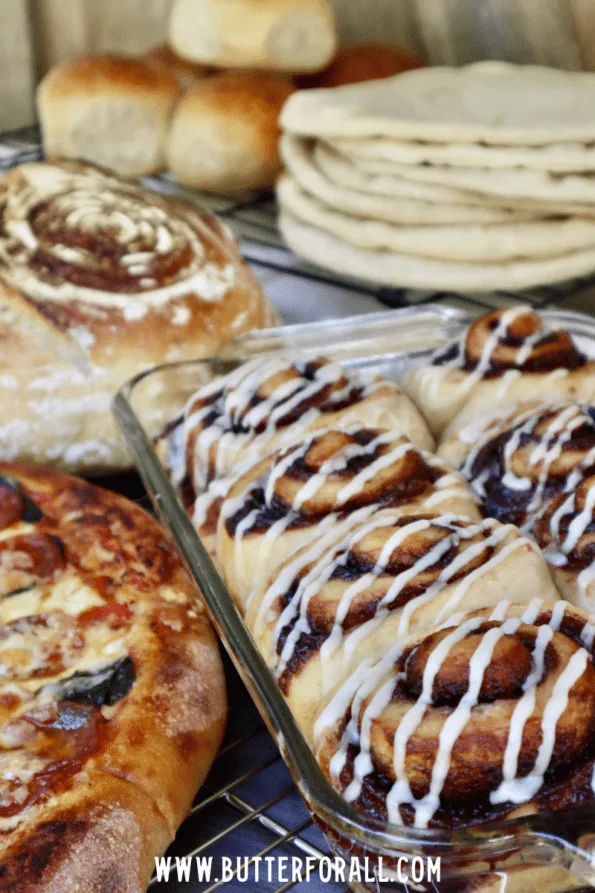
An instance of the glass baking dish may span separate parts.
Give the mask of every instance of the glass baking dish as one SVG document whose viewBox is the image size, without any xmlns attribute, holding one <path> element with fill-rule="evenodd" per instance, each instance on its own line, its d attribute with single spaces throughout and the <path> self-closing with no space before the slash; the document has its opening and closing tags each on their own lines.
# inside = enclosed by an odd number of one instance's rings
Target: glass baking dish
<svg viewBox="0 0 595 893">
<path fill-rule="evenodd" d="M 347 859 L 354 876 L 352 888 L 360 893 L 433 890 L 502 893 L 523 893 L 539 888 L 552 893 L 595 887 L 595 804 L 470 829 L 451 831 L 423 831 L 374 821 L 357 813 L 331 786 L 319 768 L 276 683 L 174 491 L 154 444 L 158 432 L 175 427 L 190 396 L 207 381 L 234 368 L 245 357 L 274 352 L 323 353 L 348 365 L 366 366 L 396 380 L 408 368 L 463 331 L 470 318 L 456 309 L 427 304 L 421 311 L 414 308 L 253 333 L 230 343 L 218 358 L 172 364 L 143 373 L 130 381 L 114 399 L 113 409 L 149 494 L 199 586 L 225 646 L 265 720 L 312 815 L 324 831 L 334 853 Z M 595 357 L 595 319 L 569 312 L 545 311 L 542 315 L 548 324 L 568 329 L 587 354 Z"/>
</svg>

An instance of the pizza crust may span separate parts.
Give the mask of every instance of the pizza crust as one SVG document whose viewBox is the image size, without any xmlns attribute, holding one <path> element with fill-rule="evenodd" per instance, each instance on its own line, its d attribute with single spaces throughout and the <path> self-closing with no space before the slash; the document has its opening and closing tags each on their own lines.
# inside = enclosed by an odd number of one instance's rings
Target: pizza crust
<svg viewBox="0 0 595 893">
<path fill-rule="evenodd" d="M 128 661 L 124 668 L 135 672 L 112 702 L 103 702 L 93 714 L 98 742 L 71 772 L 9 819 L 0 818 L 0 892 L 11 890 L 17 876 L 21 893 L 62 893 L 71 891 L 129 893 L 144 890 L 154 867 L 154 856 L 164 851 L 191 807 L 194 795 L 210 768 L 222 738 L 226 714 L 225 684 L 217 640 L 199 595 L 165 533 L 142 509 L 117 495 L 63 474 L 0 462 L 0 480 L 16 481 L 43 517 L 34 523 L 21 522 L 0 532 L 4 547 L 14 529 L 22 536 L 55 537 L 64 558 L 51 579 L 43 579 L 28 592 L 0 599 L 0 648 L 8 616 L 11 623 L 40 614 L 67 616 L 68 624 L 79 624 L 83 644 L 75 666 L 49 668 L 46 676 L 22 682 L 36 704 L 39 692 L 48 691 L 62 705 L 64 679 L 70 680 L 73 670 L 92 673 L 113 661 Z M 0 734 L 7 726 L 0 708 Z M 38 565 L 47 574 L 47 565 Z"/>
</svg>

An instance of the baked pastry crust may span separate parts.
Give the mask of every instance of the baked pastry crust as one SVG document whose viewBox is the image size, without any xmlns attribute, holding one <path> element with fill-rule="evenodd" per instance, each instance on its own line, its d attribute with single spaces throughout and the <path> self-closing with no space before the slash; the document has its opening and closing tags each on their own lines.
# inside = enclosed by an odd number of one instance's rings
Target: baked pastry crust
<svg viewBox="0 0 595 893">
<path fill-rule="evenodd" d="M 191 806 L 193 796 L 212 763 L 223 733 L 226 709 L 225 686 L 216 637 L 195 589 L 169 541 L 152 518 L 122 497 L 58 473 L 0 462 L 0 659 L 6 667 L 0 692 L 0 767 L 4 767 L 0 825 L 0 890 L 9 890 L 18 872 L 22 890 L 86 889 L 103 892 L 108 879 L 117 890 L 144 891 L 154 865 L 154 856 L 164 850 Z"/>
<path fill-rule="evenodd" d="M 86 165 L 66 162 L 51 164 L 24 164 L 9 171 L 0 182 L 2 229 L 0 236 L 0 337 L 3 347 L 0 363 L 0 457 L 49 462 L 69 471 L 104 472 L 130 467 L 130 461 L 109 410 L 112 395 L 132 376 L 156 364 L 213 355 L 226 340 L 247 330 L 272 324 L 277 318 L 260 287 L 240 257 L 226 227 L 183 202 L 155 194 Z M 163 418 L 168 396 L 153 395 L 151 413 Z"/>
</svg>

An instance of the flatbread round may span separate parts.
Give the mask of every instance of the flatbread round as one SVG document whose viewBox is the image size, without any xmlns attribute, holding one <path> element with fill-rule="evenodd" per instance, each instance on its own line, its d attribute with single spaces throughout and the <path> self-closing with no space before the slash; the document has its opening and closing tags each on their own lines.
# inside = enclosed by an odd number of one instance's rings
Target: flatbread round
<svg viewBox="0 0 595 893">
<path fill-rule="evenodd" d="M 595 220 L 577 218 L 546 221 L 473 225 L 427 226 L 402 226 L 358 216 L 348 215 L 330 208 L 302 190 L 294 179 L 285 174 L 278 183 L 277 194 L 281 208 L 304 222 L 315 226 L 359 248 L 378 250 L 388 250 L 416 256 L 463 262 L 502 262 L 525 258 L 545 258 L 563 255 L 586 248 L 595 249 Z"/>
<path fill-rule="evenodd" d="M 365 191 L 330 179 L 316 164 L 311 144 L 307 141 L 285 134 L 280 141 L 281 155 L 286 167 L 303 189 L 334 208 L 352 214 L 366 216 L 394 223 L 416 225 L 458 223 L 488 223 L 535 219 L 536 213 L 530 210 L 512 210 L 494 205 L 488 206 L 458 204 L 454 202 L 429 201 L 404 195 L 397 201 L 383 189 Z M 406 186 L 408 181 L 402 181 Z"/>
<path fill-rule="evenodd" d="M 490 146 L 479 143 L 442 143 L 410 142 L 382 137 L 378 138 L 337 138 L 330 141 L 333 146 L 348 156 L 388 161 L 399 164 L 433 164 L 460 167 L 506 169 L 520 166 L 538 170 L 557 172 L 579 172 L 595 170 L 595 147 L 581 143 L 556 143 L 551 145 L 527 147 L 521 146 Z"/>
<path fill-rule="evenodd" d="M 582 207 L 592 213 L 595 200 L 595 172 L 560 174 L 524 168 L 494 170 L 430 165 L 417 166 L 365 159 L 366 167 L 377 172 L 388 173 L 420 183 L 443 186 L 494 196 L 501 202 L 530 201 L 551 202 L 558 206 L 569 203 L 578 208 Z"/>
<path fill-rule="evenodd" d="M 481 140 L 491 145 L 545 145 L 566 141 L 595 142 L 595 73 L 569 72 L 537 66 L 522 66 L 500 62 L 483 62 L 460 67 L 430 67 L 409 71 L 394 77 L 331 89 L 300 91 L 291 96 L 283 109 L 280 120 L 283 129 L 303 136 L 344 137 L 384 136 L 402 139 L 467 143 Z"/>
<path fill-rule="evenodd" d="M 469 293 L 496 290 L 516 290 L 565 280 L 589 274 L 595 269 L 595 250 L 580 251 L 557 258 L 539 261 L 526 261 L 504 264 L 457 263 L 419 257 L 388 251 L 376 251 L 357 248 L 313 226 L 302 223 L 287 212 L 282 212 L 279 221 L 280 229 L 287 243 L 296 253 L 312 263 L 361 280 L 390 286 L 437 290 L 456 290 Z"/>
<path fill-rule="evenodd" d="M 155 858 L 174 836 L 212 762 L 222 736 L 226 711 L 225 686 L 216 638 L 193 584 L 159 525 L 137 506 L 110 492 L 54 472 L 0 462 L 0 791 L 0 892 L 12 890 L 17 876 L 19 893 L 84 890 L 88 893 L 103 893 L 108 889 L 136 893 L 147 885 Z"/>
<path fill-rule="evenodd" d="M 589 206 L 574 203 L 545 201 L 507 196 L 489 195 L 452 185 L 445 185 L 441 182 L 423 182 L 397 174 L 393 163 L 381 160 L 350 158 L 342 155 L 325 142 L 317 142 L 313 150 L 313 160 L 323 175 L 335 183 L 366 192 L 399 198 L 409 197 L 430 202 L 470 206 L 506 208 L 542 216 L 584 214 L 589 212 Z"/>
</svg>

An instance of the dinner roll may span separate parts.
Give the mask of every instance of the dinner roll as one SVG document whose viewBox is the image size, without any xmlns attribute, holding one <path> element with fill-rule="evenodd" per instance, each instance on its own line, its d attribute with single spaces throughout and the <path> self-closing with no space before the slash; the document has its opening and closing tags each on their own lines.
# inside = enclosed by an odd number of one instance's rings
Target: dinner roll
<svg viewBox="0 0 595 893">
<path fill-rule="evenodd" d="M 323 71 L 312 74 L 299 76 L 296 80 L 299 88 L 326 88 L 390 77 L 410 69 L 422 67 L 426 64 L 422 56 L 412 50 L 387 44 L 371 42 L 345 44 L 340 47 L 334 59 Z"/>
<path fill-rule="evenodd" d="M 38 87 L 37 102 L 45 153 L 50 159 L 58 157 L 90 161 L 124 176 L 133 176 L 154 173 L 163 168 L 166 137 L 172 112 L 181 90 L 177 77 L 165 68 L 148 60 L 108 55 L 84 57 L 68 61 L 52 68 Z"/>
<path fill-rule="evenodd" d="M 216 193 L 237 193 L 273 185 L 281 167 L 278 151 L 279 131 L 278 116 L 285 101 L 294 89 L 288 81 L 266 74 L 245 72 L 223 74 L 201 81 L 189 90 L 176 109 L 169 138 L 167 158 L 169 167 L 174 176 L 185 185 Z"/>
<path fill-rule="evenodd" d="M 329 0 L 174 0 L 169 27 L 169 41 L 174 50 L 183 57 L 194 61 L 226 67 L 268 69 L 304 72 L 321 70 L 332 59 L 336 49 L 336 36 L 333 13 Z"/>
<path fill-rule="evenodd" d="M 177 79 L 183 90 L 187 89 L 199 80 L 216 73 L 212 67 L 184 59 L 177 54 L 168 44 L 164 43 L 154 47 L 146 54 L 145 58 L 167 68 Z"/>
</svg>

